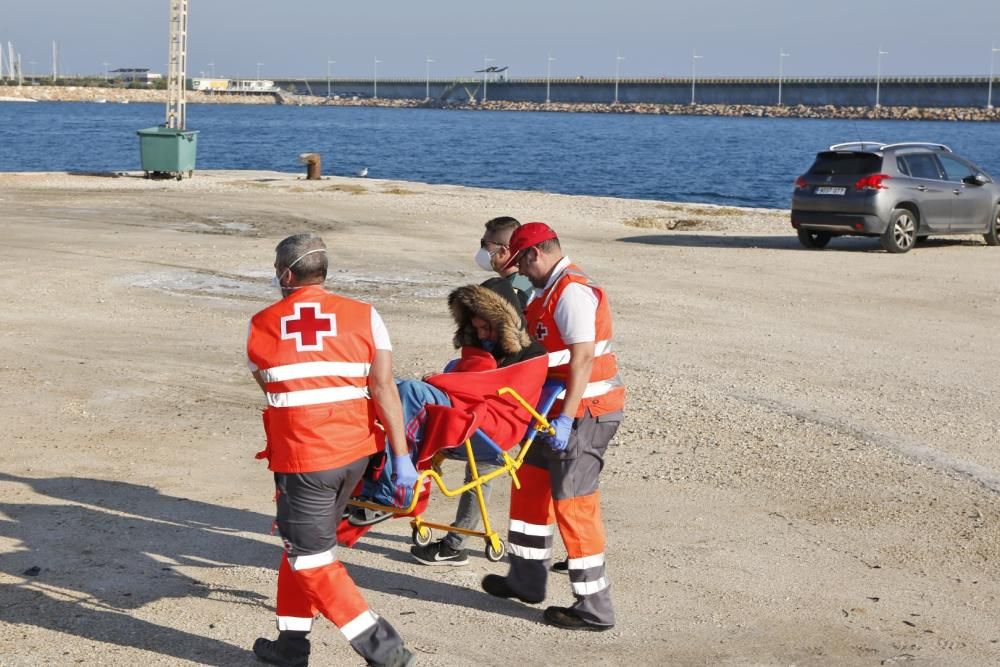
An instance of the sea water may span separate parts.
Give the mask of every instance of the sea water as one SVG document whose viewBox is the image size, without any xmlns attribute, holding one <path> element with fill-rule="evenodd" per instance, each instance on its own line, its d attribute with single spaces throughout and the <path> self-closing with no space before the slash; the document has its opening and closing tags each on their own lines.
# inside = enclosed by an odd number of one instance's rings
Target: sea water
<svg viewBox="0 0 1000 667">
<path fill-rule="evenodd" d="M 323 106 L 221 105 L 188 105 L 188 129 L 199 130 L 197 169 L 244 169 L 304 172 L 296 157 L 303 152 L 319 152 L 322 157 L 324 174 L 352 176 L 367 166 L 369 177 L 523 190 L 786 209 L 795 178 L 807 169 L 815 153 L 835 143 L 862 139 L 881 142 L 926 141 L 945 143 L 992 175 L 1000 178 L 1000 127 L 990 123 L 914 121 L 869 121 L 581 113 L 518 112 Z M 135 171 L 140 169 L 138 129 L 163 123 L 164 106 L 159 104 L 0 103 L 0 171 Z"/>
</svg>

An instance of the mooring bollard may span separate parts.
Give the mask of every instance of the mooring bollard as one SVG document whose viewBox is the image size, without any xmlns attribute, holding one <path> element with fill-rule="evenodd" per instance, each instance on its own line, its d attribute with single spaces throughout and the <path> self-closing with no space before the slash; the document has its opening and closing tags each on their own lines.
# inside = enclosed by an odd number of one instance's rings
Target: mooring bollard
<svg viewBox="0 0 1000 667">
<path fill-rule="evenodd" d="M 307 166 L 307 173 L 306 180 L 321 180 L 321 157 L 319 153 L 302 153 L 299 156 L 299 161 Z"/>
</svg>

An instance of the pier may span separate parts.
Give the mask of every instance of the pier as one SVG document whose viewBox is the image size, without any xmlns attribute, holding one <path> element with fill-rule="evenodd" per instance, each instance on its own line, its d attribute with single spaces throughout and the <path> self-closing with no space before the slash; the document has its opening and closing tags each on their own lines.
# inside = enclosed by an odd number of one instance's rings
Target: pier
<svg viewBox="0 0 1000 667">
<path fill-rule="evenodd" d="M 989 93 L 989 76 L 919 76 L 875 78 L 864 77 L 780 78 L 782 104 L 789 105 L 854 107 L 875 106 L 877 85 L 880 105 L 890 107 L 986 107 Z M 540 77 L 487 81 L 487 101 L 545 103 L 547 89 L 550 102 L 575 104 L 612 103 L 615 99 L 615 78 L 551 78 Z M 377 78 L 377 97 L 381 99 L 424 99 L 429 87 L 430 98 L 439 102 L 460 104 L 482 100 L 482 78 Z M 757 78 L 695 78 L 693 91 L 696 103 L 710 105 L 777 105 L 779 77 Z M 690 104 L 692 99 L 692 78 L 624 78 L 617 81 L 617 100 L 624 104 Z M 276 86 L 296 93 L 325 96 L 329 86 L 330 96 L 369 98 L 374 96 L 376 81 L 372 78 L 317 78 L 273 77 Z"/>
</svg>

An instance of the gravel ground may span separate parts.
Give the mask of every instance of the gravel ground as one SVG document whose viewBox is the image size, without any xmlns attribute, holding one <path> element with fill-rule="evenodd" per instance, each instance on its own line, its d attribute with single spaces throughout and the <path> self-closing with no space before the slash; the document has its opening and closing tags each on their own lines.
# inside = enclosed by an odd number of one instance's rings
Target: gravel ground
<svg viewBox="0 0 1000 667">
<path fill-rule="evenodd" d="M 3 298 L 0 356 L 5 433 L 0 451 L 0 665 L 75 664 L 255 664 L 247 649 L 258 635 L 271 635 L 278 542 L 268 534 L 272 512 L 270 475 L 251 456 L 262 444 L 259 391 L 246 372 L 241 351 L 248 317 L 276 297 L 269 285 L 274 244 L 290 232 L 317 230 L 332 248 L 329 288 L 376 303 L 394 337 L 397 375 L 416 378 L 450 357 L 450 325 L 444 297 L 453 286 L 486 279 L 471 261 L 484 220 L 499 214 L 546 221 L 559 231 L 567 252 L 608 289 L 616 317 L 616 348 L 629 391 L 626 420 L 609 455 L 602 490 L 618 623 L 612 632 L 579 637 L 540 624 L 541 607 L 491 599 L 477 588 L 480 577 L 506 568 L 486 561 L 477 543 L 468 568 L 429 569 L 410 560 L 407 523 L 384 523 L 342 557 L 376 611 L 393 621 L 424 664 L 594 665 L 993 665 L 1000 662 L 1000 428 L 995 327 L 1000 318 L 1000 252 L 974 237 L 933 240 L 904 256 L 887 255 L 870 239 L 838 239 L 824 252 L 800 251 L 783 212 L 338 178 L 314 182 L 271 172 L 202 172 L 183 182 L 147 181 L 132 175 L 0 174 L 0 288 Z M 314 636 L 314 665 L 360 663 L 330 623 L 319 621 Z M 571 601 L 566 579 L 553 575 L 547 605 Z M 506 524 L 506 490 L 491 505 L 494 524 Z M 438 496 L 429 514 L 446 521 L 455 505 Z"/>
</svg>

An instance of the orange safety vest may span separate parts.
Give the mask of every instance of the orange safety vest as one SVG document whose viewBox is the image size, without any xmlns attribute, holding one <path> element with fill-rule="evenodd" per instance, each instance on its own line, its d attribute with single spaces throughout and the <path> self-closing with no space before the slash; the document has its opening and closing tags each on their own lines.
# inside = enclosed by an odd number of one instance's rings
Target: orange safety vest
<svg viewBox="0 0 1000 667">
<path fill-rule="evenodd" d="M 375 352 L 371 323 L 372 307 L 368 304 L 328 293 L 320 285 L 297 289 L 287 297 L 256 314 L 251 321 L 247 344 L 248 357 L 264 382 L 268 406 L 263 415 L 267 447 L 258 457 L 268 457 L 270 470 L 283 473 L 312 472 L 339 467 L 376 452 L 378 443 L 374 407 L 368 392 L 368 377 Z"/>
<path fill-rule="evenodd" d="M 612 351 L 612 318 L 607 298 L 603 289 L 598 286 L 575 265 L 570 264 L 560 274 L 549 289 L 529 303 L 526 310 L 528 330 L 548 352 L 549 366 L 548 378 L 566 382 L 569 376 L 570 351 L 562 338 L 554 316 L 560 296 L 565 288 L 572 283 L 582 284 L 594 290 L 598 300 L 595 328 L 595 355 L 590 377 L 575 417 L 580 418 L 588 409 L 594 417 L 623 409 L 625 388 L 619 376 L 615 355 Z M 563 392 L 550 411 L 550 416 L 561 413 Z"/>
</svg>

